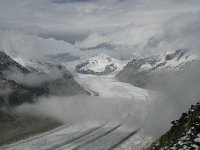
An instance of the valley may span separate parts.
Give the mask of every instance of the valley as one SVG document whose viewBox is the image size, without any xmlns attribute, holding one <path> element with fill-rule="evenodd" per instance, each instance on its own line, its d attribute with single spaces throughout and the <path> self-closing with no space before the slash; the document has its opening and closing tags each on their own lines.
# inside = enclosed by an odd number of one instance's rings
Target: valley
<svg viewBox="0 0 200 150">
<path fill-rule="evenodd" d="M 103 54 L 95 55 L 87 59 L 79 60 L 72 59 L 69 63 L 61 55 L 51 56 L 51 62 L 45 62 L 45 60 L 32 62 L 30 66 L 23 66 L 15 61 L 4 52 L 0 52 L 1 64 L 0 76 L 2 92 L 0 94 L 2 101 L 1 105 L 2 137 L 0 136 L 2 140 L 0 149 L 5 150 L 74 150 L 82 149 L 89 150 L 112 150 L 116 149 L 137 150 L 147 149 L 154 141 L 154 136 L 149 133 L 148 128 L 149 124 L 148 120 L 156 118 L 151 114 L 154 106 L 156 103 L 152 101 L 152 95 L 158 95 L 165 89 L 159 88 L 156 90 L 145 85 L 145 84 L 151 81 L 148 79 L 167 77 L 164 75 L 183 73 L 191 69 L 195 61 L 195 57 L 188 54 L 188 50 L 178 50 L 171 53 L 158 56 L 151 56 L 146 58 L 134 59 L 127 64 L 123 69 L 124 61 L 120 61 Z M 56 62 L 62 58 L 62 62 Z M 114 66 L 108 70 L 109 66 Z M 71 56 L 67 55 L 68 60 Z M 65 68 L 71 68 L 70 71 Z M 4 131 L 4 127 L 8 126 Z M 150 123 L 155 123 L 151 120 Z"/>
<path fill-rule="evenodd" d="M 145 122 L 147 115 L 147 104 L 146 97 L 149 93 L 147 91 L 139 88 L 134 87 L 131 85 L 126 83 L 122 83 L 116 80 L 113 75 L 102 76 L 86 75 L 79 75 L 74 79 L 81 85 L 98 93 L 99 96 L 93 95 L 95 99 L 95 97 L 99 97 L 103 98 L 104 104 L 106 108 L 107 103 L 112 105 L 116 105 L 116 102 L 119 110 L 116 110 L 116 114 L 109 115 L 104 117 L 99 120 L 95 119 L 93 120 L 89 120 L 73 123 L 68 122 L 60 127 L 48 132 L 37 135 L 10 145 L 7 145 L 0 148 L 3 150 L 12 150 L 13 148 L 16 150 L 21 150 L 25 148 L 28 150 L 51 150 L 56 149 L 60 150 L 64 149 L 68 150 L 69 149 L 73 150 L 77 149 L 98 150 L 103 149 L 107 150 L 118 149 L 131 149 L 135 147 L 140 148 L 147 146 L 151 143 L 152 137 L 147 135 L 142 131 L 142 127 Z M 126 104 L 126 110 L 121 111 L 120 109 L 124 107 L 124 104 Z M 106 112 L 109 112 L 109 105 L 106 109 Z M 137 120 L 137 124 L 134 123 L 134 120 Z M 140 114 L 140 118 L 135 118 Z M 110 113 L 113 113 L 112 110 L 110 110 Z M 135 109 L 139 107 L 141 109 Z M 113 100 L 116 98 L 116 101 Z"/>
<path fill-rule="evenodd" d="M 0 0 L 0 150 L 200 150 L 200 41 L 200 0 L 73 0 Z"/>
</svg>

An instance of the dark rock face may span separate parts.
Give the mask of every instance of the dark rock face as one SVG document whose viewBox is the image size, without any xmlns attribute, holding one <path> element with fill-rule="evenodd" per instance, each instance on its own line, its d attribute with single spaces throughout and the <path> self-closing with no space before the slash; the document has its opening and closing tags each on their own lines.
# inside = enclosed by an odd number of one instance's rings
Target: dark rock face
<svg viewBox="0 0 200 150">
<path fill-rule="evenodd" d="M 152 80 L 153 79 L 162 74 L 166 72 L 176 72 L 185 70 L 189 69 L 193 62 L 194 62 L 194 58 L 188 54 L 189 50 L 185 49 L 181 49 L 169 54 L 156 56 L 151 56 L 146 58 L 134 59 L 125 66 L 122 71 L 119 72 L 116 76 L 120 81 L 124 82 L 128 82 L 136 86 L 142 87 L 146 87 Z"/>
<path fill-rule="evenodd" d="M 16 62 L 4 52 L 0 52 L 0 98 L 1 102 L 0 103 L 0 107 L 4 106 L 9 107 L 19 105 L 25 102 L 33 102 L 35 97 L 46 95 L 70 95 L 85 94 L 87 93 L 74 79 L 71 73 L 63 66 L 59 65 L 55 65 L 47 63 L 38 63 L 39 68 L 27 68 L 22 66 Z M 21 80 L 16 80 L 18 78 L 8 76 L 11 75 L 16 74 L 16 77 L 20 76 Z M 30 79 L 32 83 L 37 82 L 39 84 L 26 84 Z M 46 72 L 40 68 L 44 68 L 48 71 Z M 54 72 L 58 76 L 56 77 L 54 76 Z M 36 81 L 40 79 L 40 82 Z M 34 78 L 31 77 L 34 76 Z"/>
<path fill-rule="evenodd" d="M 92 70 L 86 70 L 86 71 L 82 69 L 81 68 L 89 64 L 89 60 L 87 60 L 80 63 L 81 64 L 76 65 L 76 69 L 75 70 L 79 73 L 87 74 L 88 71 L 88 74 L 92 74 Z M 93 70 L 93 72 L 94 72 L 94 71 Z"/>
<path fill-rule="evenodd" d="M 0 51 L 0 72 L 2 73 L 4 71 L 11 69 L 16 69 L 24 73 L 26 73 L 30 72 L 30 71 L 16 62 L 9 56 L 4 52 Z"/>
<path fill-rule="evenodd" d="M 10 70 L 11 69 L 18 70 L 23 73 L 29 73 L 30 71 L 24 67 L 17 63 L 9 57 L 9 56 L 2 52 L 0 52 L 0 69 L 1 67 L 0 74 L 0 90 L 2 91 L 6 91 L 6 93 L 0 93 L 0 97 L 2 105 L 5 104 L 3 105 L 15 106 L 20 104 L 24 102 L 32 102 L 33 100 L 33 94 L 28 90 L 21 85 L 17 84 L 15 81 L 11 80 L 10 80 L 4 75 L 4 71 Z M 0 106 L 1 108 L 1 104 Z"/>
<path fill-rule="evenodd" d="M 200 103 L 195 104 L 197 105 L 192 105 L 188 112 L 184 113 L 182 113 L 182 115 L 179 120 L 172 121 L 172 126 L 170 130 L 165 134 L 158 139 L 158 140 L 154 142 L 150 148 L 147 149 L 150 150 L 161 150 L 182 149 L 195 149 L 200 149 L 200 107 Z"/>
</svg>

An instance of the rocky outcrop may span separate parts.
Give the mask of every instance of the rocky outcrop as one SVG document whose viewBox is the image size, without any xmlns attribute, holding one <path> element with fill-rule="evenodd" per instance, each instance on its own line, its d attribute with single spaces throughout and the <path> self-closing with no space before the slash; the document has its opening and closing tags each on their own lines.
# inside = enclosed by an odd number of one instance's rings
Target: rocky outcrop
<svg viewBox="0 0 200 150">
<path fill-rule="evenodd" d="M 165 134 L 158 139 L 158 140 L 154 142 L 150 148 L 147 149 L 150 150 L 177 150 L 181 149 L 190 150 L 199 150 L 200 148 L 200 103 L 195 104 L 197 105 L 192 105 L 188 112 L 182 114 L 179 120 L 172 121 L 172 126 L 170 130 Z"/>
</svg>

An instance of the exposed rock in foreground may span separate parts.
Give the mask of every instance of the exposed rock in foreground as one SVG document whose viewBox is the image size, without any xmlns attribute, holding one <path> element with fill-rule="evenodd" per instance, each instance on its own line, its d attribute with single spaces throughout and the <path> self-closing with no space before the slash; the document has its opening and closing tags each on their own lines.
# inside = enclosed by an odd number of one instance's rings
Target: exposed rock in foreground
<svg viewBox="0 0 200 150">
<path fill-rule="evenodd" d="M 178 149 L 185 150 L 199 150 L 200 148 L 200 103 L 198 103 L 194 106 L 193 104 L 187 113 L 183 113 L 180 119 L 172 122 L 172 126 L 170 130 L 165 134 L 162 136 L 155 142 L 152 145 L 148 150 L 180 150 Z"/>
</svg>

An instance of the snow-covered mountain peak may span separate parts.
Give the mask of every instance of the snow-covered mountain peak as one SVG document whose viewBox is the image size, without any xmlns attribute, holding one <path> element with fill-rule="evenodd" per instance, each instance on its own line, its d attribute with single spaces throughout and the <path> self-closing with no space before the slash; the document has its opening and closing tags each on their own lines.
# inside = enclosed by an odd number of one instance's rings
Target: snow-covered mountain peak
<svg viewBox="0 0 200 150">
<path fill-rule="evenodd" d="M 197 60 L 197 56 L 190 53 L 191 52 L 187 49 L 180 49 L 173 52 L 168 52 L 164 54 L 160 55 L 147 57 L 145 58 L 135 59 L 130 62 L 129 65 L 136 65 L 137 67 L 136 71 L 137 70 L 144 71 L 157 70 L 155 71 L 170 70 L 184 70 L 188 68 L 189 68 L 193 61 Z"/>
<path fill-rule="evenodd" d="M 198 60 L 198 57 L 190 52 L 189 50 L 185 49 L 181 49 L 173 52 L 167 53 L 161 55 L 151 56 L 144 58 L 136 58 L 134 59 L 125 66 L 122 71 L 119 72 L 116 76 L 119 80 L 125 82 L 129 82 L 137 86 L 144 86 L 149 82 L 150 82 L 152 78 L 155 78 L 155 76 L 159 76 L 159 74 L 162 74 L 168 72 L 177 72 L 186 70 L 190 69 L 190 68 L 195 61 Z"/>
<path fill-rule="evenodd" d="M 122 65 L 120 61 L 109 56 L 103 53 L 99 53 L 94 55 L 89 58 L 85 59 L 80 63 L 77 65 L 76 66 L 76 71 L 80 73 L 87 74 L 93 74 L 100 75 L 107 74 L 111 73 L 115 71 L 119 68 L 121 68 L 121 64 Z"/>
</svg>

